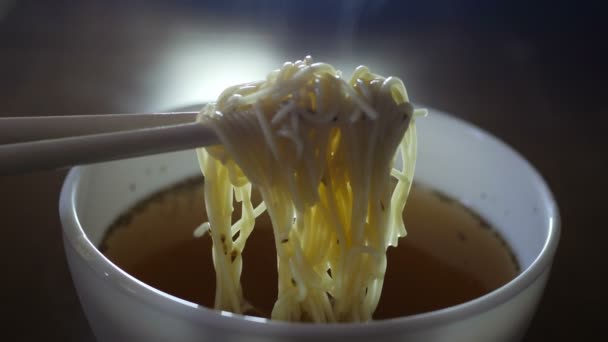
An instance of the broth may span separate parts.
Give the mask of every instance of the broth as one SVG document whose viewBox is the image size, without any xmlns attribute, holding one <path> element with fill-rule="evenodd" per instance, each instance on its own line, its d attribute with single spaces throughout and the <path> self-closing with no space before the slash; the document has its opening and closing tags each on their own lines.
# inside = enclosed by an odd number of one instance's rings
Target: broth
<svg viewBox="0 0 608 342">
<path fill-rule="evenodd" d="M 482 218 L 456 201 L 424 186 L 415 184 L 412 188 L 404 212 L 404 218 L 408 235 L 400 240 L 398 247 L 389 247 L 387 252 L 388 264 L 381 299 L 373 319 L 385 319 L 437 310 L 465 302 L 483 295 L 505 284 L 518 274 L 519 266 L 509 247 L 494 229 Z M 138 279 L 169 294 L 209 307 L 213 307 L 215 287 L 215 273 L 211 256 L 211 239 L 209 234 L 197 239 L 193 237 L 193 230 L 206 219 L 205 215 L 202 177 L 188 180 L 152 195 L 118 218 L 108 230 L 99 249 L 115 264 Z M 265 213 L 260 216 L 243 252 L 243 268 L 241 280 L 245 298 L 257 309 L 252 315 L 269 317 L 277 295 L 276 253 L 269 216 Z"/>
</svg>

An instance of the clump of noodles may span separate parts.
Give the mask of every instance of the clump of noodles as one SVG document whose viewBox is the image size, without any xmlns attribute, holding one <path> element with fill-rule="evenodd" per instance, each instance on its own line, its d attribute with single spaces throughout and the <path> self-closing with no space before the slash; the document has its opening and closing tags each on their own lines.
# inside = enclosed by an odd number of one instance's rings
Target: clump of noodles
<svg viewBox="0 0 608 342">
<path fill-rule="evenodd" d="M 216 102 L 203 108 L 199 119 L 211 124 L 223 145 L 197 150 L 205 180 L 205 202 L 209 220 L 200 229 L 209 231 L 213 241 L 213 258 L 217 276 L 215 305 L 217 309 L 241 313 L 250 308 L 243 297 L 240 281 L 243 248 L 254 227 L 256 217 L 267 209 L 272 223 L 278 262 L 278 297 L 270 317 L 278 320 L 324 322 L 369 321 L 379 301 L 386 267 L 386 248 L 397 245 L 398 239 L 406 234 L 402 214 L 412 181 L 416 156 L 416 135 L 414 116 L 423 115 L 424 111 L 414 109 L 409 101 L 404 85 L 398 78 L 375 75 L 363 66 L 358 67 L 349 80 L 342 79 L 341 73 L 328 64 L 314 62 L 308 57 L 302 61 L 284 64 L 280 70 L 271 71 L 266 80 L 231 87 L 224 91 Z M 263 202 L 255 208 L 251 201 L 252 185 L 260 192 Z M 242 215 L 236 222 L 232 222 L 233 200 L 240 203 Z M 394 156 L 398 149 L 401 161 Z M 397 178 L 396 187 L 390 177 Z"/>
</svg>

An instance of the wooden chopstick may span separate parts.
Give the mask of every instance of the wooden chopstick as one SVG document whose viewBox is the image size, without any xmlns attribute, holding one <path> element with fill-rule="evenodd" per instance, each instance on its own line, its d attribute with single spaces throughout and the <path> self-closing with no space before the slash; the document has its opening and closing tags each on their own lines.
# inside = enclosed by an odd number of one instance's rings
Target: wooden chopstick
<svg viewBox="0 0 608 342">
<path fill-rule="evenodd" d="M 115 114 L 60 116 L 16 117 L 0 117 L 0 144 L 16 143 L 20 142 L 88 135 L 162 126 L 189 123 L 196 121 L 197 112 L 168 112 L 166 113 Z"/>
<path fill-rule="evenodd" d="M 211 128 L 203 123 L 190 123 L 157 127 L 71 137 L 0 145 L 0 175 L 14 174 L 38 170 L 54 169 L 76 165 L 168 152 L 218 144 L 219 140 Z"/>
</svg>

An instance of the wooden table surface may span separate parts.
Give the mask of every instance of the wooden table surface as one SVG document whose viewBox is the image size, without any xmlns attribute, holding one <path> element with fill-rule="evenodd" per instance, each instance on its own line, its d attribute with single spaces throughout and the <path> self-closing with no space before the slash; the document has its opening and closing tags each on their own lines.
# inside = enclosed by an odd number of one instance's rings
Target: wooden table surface
<svg viewBox="0 0 608 342">
<path fill-rule="evenodd" d="M 211 99 L 224 87 L 232 83 L 256 79 L 286 60 L 295 60 L 309 54 L 347 70 L 362 62 L 380 73 L 400 75 L 405 82 L 414 101 L 455 114 L 495 134 L 521 152 L 543 174 L 557 198 L 561 213 L 563 233 L 549 285 L 525 340 L 531 341 L 593 337 L 604 320 L 596 313 L 602 305 L 608 305 L 605 282 L 607 237 L 605 224 L 606 160 L 606 85 L 604 35 L 600 26 L 599 10 L 577 2 L 576 8 L 560 3 L 549 6 L 502 4 L 480 1 L 454 2 L 445 0 L 409 7 L 397 1 L 364 1 L 284 3 L 233 1 L 210 5 L 195 1 L 149 2 L 88 1 L 0 1 L 0 116 L 135 112 L 163 110 Z M 0 311 L 2 315 L 0 341 L 94 341 L 78 303 L 63 254 L 57 201 L 65 170 L 0 177 L 0 205 L 3 234 L 0 250 L 2 274 Z"/>
</svg>

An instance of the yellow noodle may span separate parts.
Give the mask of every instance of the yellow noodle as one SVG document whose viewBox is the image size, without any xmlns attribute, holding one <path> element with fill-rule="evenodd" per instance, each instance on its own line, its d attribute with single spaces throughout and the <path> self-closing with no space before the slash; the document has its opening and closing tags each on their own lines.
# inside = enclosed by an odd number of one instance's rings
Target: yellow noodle
<svg viewBox="0 0 608 342">
<path fill-rule="evenodd" d="M 272 314 L 273 319 L 292 321 L 337 322 L 370 320 L 379 300 L 386 266 L 386 249 L 397 244 L 398 238 L 405 235 L 402 213 L 412 181 L 416 156 L 416 134 L 413 117 L 423 113 L 411 105 L 402 81 L 394 77 L 385 78 L 371 73 L 367 67 L 357 67 L 350 80 L 342 79 L 339 71 L 329 64 L 314 63 L 309 56 L 303 60 L 284 64 L 282 68 L 271 72 L 266 80 L 228 88 L 215 102 L 201 110 L 200 120 L 211 124 L 223 145 L 198 150 L 201 168 L 206 179 L 205 200 L 209 221 L 198 229 L 209 231 L 213 241 L 213 257 L 217 275 L 215 308 L 240 313 L 250 308 L 243 296 L 240 281 L 242 254 L 247 239 L 254 229 L 255 220 L 266 208 L 271 218 L 277 253 L 279 292 Z M 252 186 L 260 192 L 263 202 L 254 209 L 251 199 Z M 242 206 L 241 216 L 236 222 L 232 222 L 233 198 Z M 403 165 L 395 165 L 397 151 Z M 394 187 L 391 175 L 397 180 Z"/>
</svg>

